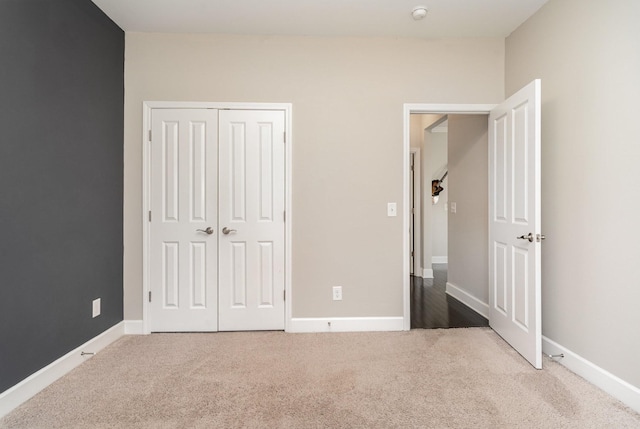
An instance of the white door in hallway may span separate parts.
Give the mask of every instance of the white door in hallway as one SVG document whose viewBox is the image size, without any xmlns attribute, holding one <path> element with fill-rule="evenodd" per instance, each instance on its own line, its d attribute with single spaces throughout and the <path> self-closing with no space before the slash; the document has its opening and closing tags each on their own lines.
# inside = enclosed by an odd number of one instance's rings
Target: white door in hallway
<svg viewBox="0 0 640 429">
<path fill-rule="evenodd" d="M 490 246 L 489 253 L 489 321 L 491 327 L 536 368 L 542 368 L 541 331 L 541 232 L 541 171 L 540 164 L 541 124 L 540 109 L 541 83 L 537 79 L 522 89 L 492 111 L 489 117 L 489 182 L 490 201 L 489 218 L 490 222 L 489 235 Z"/>
<path fill-rule="evenodd" d="M 217 110 L 197 109 L 154 109 L 151 116 L 150 173 L 150 284 L 149 310 L 150 330 L 154 332 L 173 331 L 217 331 L 217 325 L 217 205 Z"/>
<path fill-rule="evenodd" d="M 283 111 L 223 110 L 219 116 L 219 297 L 219 331 L 254 330 L 284 330 L 285 250 L 285 116 Z"/>
</svg>

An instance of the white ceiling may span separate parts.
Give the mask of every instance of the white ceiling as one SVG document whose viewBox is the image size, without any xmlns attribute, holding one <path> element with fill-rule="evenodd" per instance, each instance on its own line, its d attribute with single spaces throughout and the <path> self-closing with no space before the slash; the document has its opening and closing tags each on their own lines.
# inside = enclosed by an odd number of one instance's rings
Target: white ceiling
<svg viewBox="0 0 640 429">
<path fill-rule="evenodd" d="M 448 37 L 506 37 L 549 0 L 301 0 L 93 0 L 107 15 L 125 31 L 136 32 L 209 33 L 277 35 L 392 37 L 443 38 Z M 427 7 L 429 11 L 425 19 L 415 22 L 411 16 L 412 9 L 418 5 Z"/>
</svg>

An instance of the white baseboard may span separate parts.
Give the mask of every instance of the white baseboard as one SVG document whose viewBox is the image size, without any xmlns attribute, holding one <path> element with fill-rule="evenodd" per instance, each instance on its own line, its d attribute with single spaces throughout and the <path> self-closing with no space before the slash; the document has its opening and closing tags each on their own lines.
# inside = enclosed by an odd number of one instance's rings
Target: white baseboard
<svg viewBox="0 0 640 429">
<path fill-rule="evenodd" d="M 433 279 L 434 277 L 433 273 L 433 269 L 429 269 L 425 268 L 424 270 L 423 268 L 423 273 L 422 277 L 426 279 Z"/>
<path fill-rule="evenodd" d="M 349 317 L 341 318 L 337 318 L 292 318 L 289 325 L 287 332 L 296 333 L 338 332 L 387 331 L 402 331 L 404 326 L 404 317 Z"/>
<path fill-rule="evenodd" d="M 577 354 L 542 335 L 542 349 L 544 354 L 551 355 L 564 354 L 564 358 L 555 358 L 556 361 L 575 373 L 627 405 L 636 411 L 640 413 L 640 388 L 636 387 L 605 370 Z"/>
<path fill-rule="evenodd" d="M 448 262 L 448 256 L 433 256 L 432 259 L 432 263 L 435 264 L 447 264 Z"/>
<path fill-rule="evenodd" d="M 143 335 L 144 333 L 143 325 L 143 321 L 141 320 L 125 320 L 124 323 L 124 334 L 127 335 Z"/>
<path fill-rule="evenodd" d="M 125 325 L 123 321 L 114 326 L 61 357 L 0 394 L 0 418 L 4 416 L 58 379 L 63 376 L 86 360 L 92 357 L 92 355 L 81 356 L 81 352 L 97 353 L 105 347 L 124 335 Z"/>
<path fill-rule="evenodd" d="M 446 286 L 446 293 L 461 302 L 475 311 L 479 314 L 488 319 L 489 315 L 489 305 L 475 297 L 459 287 L 447 281 Z"/>
</svg>

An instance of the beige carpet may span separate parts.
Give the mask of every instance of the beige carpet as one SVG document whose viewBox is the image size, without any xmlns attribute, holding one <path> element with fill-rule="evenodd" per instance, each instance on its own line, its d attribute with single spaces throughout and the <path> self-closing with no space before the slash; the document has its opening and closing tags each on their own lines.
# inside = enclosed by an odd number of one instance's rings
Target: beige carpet
<svg viewBox="0 0 640 429">
<path fill-rule="evenodd" d="M 640 428 L 639 415 L 556 363 L 545 358 L 545 369 L 537 372 L 488 328 L 420 330 L 397 333 L 289 334 L 281 332 L 193 334 L 157 334 L 122 338 L 52 385 L 0 421 L 1 428 L 419 428 Z"/>
</svg>

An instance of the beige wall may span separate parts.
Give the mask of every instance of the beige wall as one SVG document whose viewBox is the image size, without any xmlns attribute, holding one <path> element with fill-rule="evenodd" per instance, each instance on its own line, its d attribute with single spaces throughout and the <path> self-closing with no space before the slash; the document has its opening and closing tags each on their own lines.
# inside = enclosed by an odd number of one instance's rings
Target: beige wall
<svg viewBox="0 0 640 429">
<path fill-rule="evenodd" d="M 426 130 L 435 123 L 439 121 L 445 115 L 439 114 L 411 114 L 410 120 L 411 130 L 411 135 L 410 139 L 412 147 L 417 147 L 421 149 L 421 195 L 421 215 L 420 224 L 421 228 L 420 251 L 420 265 L 423 270 L 415 275 L 424 276 L 424 269 L 431 270 L 432 266 L 433 245 L 434 233 L 432 228 L 433 220 L 433 212 L 431 202 L 431 177 L 433 173 L 433 158 L 432 153 L 433 147 L 433 143 L 431 139 L 432 134 Z"/>
<path fill-rule="evenodd" d="M 438 202 L 434 205 L 430 199 L 425 202 L 431 205 L 432 214 L 431 225 L 432 238 L 431 243 L 432 257 L 448 257 L 447 239 L 448 233 L 448 220 L 447 211 L 444 207 L 447 205 L 449 184 L 447 175 L 442 184 L 443 190 L 439 195 Z M 429 186 L 431 180 L 441 178 L 447 168 L 448 136 L 446 132 L 432 132 L 431 144 L 432 148 L 431 152 L 432 176 L 428 178 Z"/>
<path fill-rule="evenodd" d="M 125 319 L 142 319 L 142 198 L 141 158 L 142 102 L 148 100 L 259 102 L 293 102 L 293 317 L 374 316 L 402 316 L 402 262 L 403 103 L 496 103 L 504 97 L 504 41 L 499 39 L 448 40 L 275 37 L 127 33 L 125 67 L 125 199 L 124 204 L 125 286 Z M 331 301 L 331 285 L 343 285 L 343 302 Z M 398 202 L 398 217 L 386 217 L 386 203 Z"/>
<path fill-rule="evenodd" d="M 542 226 L 547 238 L 542 247 L 542 322 L 544 335 L 634 385 L 640 388 L 640 262 L 640 229 L 637 224 L 640 217 L 640 121 L 638 117 L 640 62 L 640 2 L 636 0 L 587 1 L 583 0 L 552 0 L 506 40 L 506 94 L 511 94 L 535 78 L 542 78 Z"/>
<path fill-rule="evenodd" d="M 488 303 L 488 120 L 486 115 L 448 115 L 448 149 L 449 185 L 448 250 L 449 254 L 448 281 L 484 303 Z M 456 203 L 456 214 L 451 212 L 452 203 Z"/>
<path fill-rule="evenodd" d="M 423 138 L 422 115 L 418 114 L 411 114 L 410 117 L 410 147 L 419 149 L 422 148 Z"/>
</svg>

